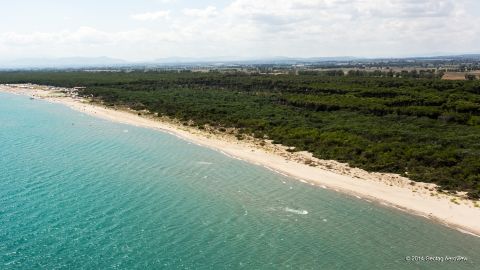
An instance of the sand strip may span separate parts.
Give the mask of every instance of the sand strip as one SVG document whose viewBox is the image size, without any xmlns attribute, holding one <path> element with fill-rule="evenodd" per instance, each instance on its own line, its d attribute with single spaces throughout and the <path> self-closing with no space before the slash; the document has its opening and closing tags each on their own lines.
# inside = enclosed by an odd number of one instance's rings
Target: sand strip
<svg viewBox="0 0 480 270">
<path fill-rule="evenodd" d="M 217 150 L 224 154 L 244 160 L 254 164 L 263 166 L 282 175 L 286 175 L 311 185 L 321 188 L 327 188 L 354 195 L 360 200 L 380 202 L 384 205 L 403 210 L 459 229 L 459 231 L 480 237 L 480 202 L 464 199 L 458 196 L 437 193 L 434 189 L 435 185 L 423 183 L 416 183 L 412 186 L 409 179 L 393 174 L 371 173 L 355 168 L 349 168 L 348 165 L 332 161 L 319 160 L 306 153 L 289 153 L 284 146 L 273 145 L 269 143 L 261 146 L 253 140 L 237 141 L 233 135 L 227 135 L 201 130 L 149 115 L 139 116 L 137 112 L 109 108 L 89 102 L 84 99 L 67 96 L 56 89 L 50 87 L 30 85 L 0 85 L 0 91 L 5 92 L 25 95 L 63 104 L 73 109 L 93 116 L 112 121 L 141 127 L 154 129 L 170 133 L 188 141 Z"/>
</svg>

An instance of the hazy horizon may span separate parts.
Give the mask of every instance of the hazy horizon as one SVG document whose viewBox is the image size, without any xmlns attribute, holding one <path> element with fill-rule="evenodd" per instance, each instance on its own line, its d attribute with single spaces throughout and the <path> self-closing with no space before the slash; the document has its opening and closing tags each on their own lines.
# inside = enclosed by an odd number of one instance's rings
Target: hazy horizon
<svg viewBox="0 0 480 270">
<path fill-rule="evenodd" d="M 7 11 L 0 19 L 0 61 L 30 58 L 106 57 L 132 61 L 148 61 L 169 57 L 203 58 L 221 57 L 226 58 L 256 59 L 278 57 L 304 58 L 315 57 L 337 57 L 348 56 L 361 58 L 406 57 L 479 53 L 480 31 L 474 22 L 480 13 L 480 2 L 472 0 L 356 0 L 352 1 L 338 0 L 281 0 L 277 1 L 231 0 L 203 0 L 194 2 L 183 0 L 143 0 L 127 3 L 110 0 L 102 1 L 71 1 L 49 0 L 43 1 L 21 0 L 2 4 L 3 10 Z"/>
<path fill-rule="evenodd" d="M 480 57 L 480 53 L 473 52 L 457 53 L 443 52 L 434 53 L 419 55 L 392 56 L 376 57 L 362 57 L 345 55 L 331 56 L 308 56 L 304 57 L 288 56 L 281 56 L 248 57 L 226 56 L 194 57 L 173 56 L 157 58 L 137 60 L 131 60 L 120 58 L 101 55 L 99 56 L 74 56 L 76 55 L 61 57 L 38 57 L 10 58 L 0 59 L 0 66 L 7 66 L 11 64 L 28 65 L 33 63 L 43 65 L 53 64 L 57 65 L 62 63 L 71 64 L 86 62 L 91 62 L 95 64 L 122 64 L 163 63 L 198 63 L 221 62 L 244 62 L 297 61 L 311 61 L 315 62 L 330 61 L 345 61 L 384 60 L 393 59 L 391 60 L 402 59 L 441 58 L 469 56 Z"/>
</svg>

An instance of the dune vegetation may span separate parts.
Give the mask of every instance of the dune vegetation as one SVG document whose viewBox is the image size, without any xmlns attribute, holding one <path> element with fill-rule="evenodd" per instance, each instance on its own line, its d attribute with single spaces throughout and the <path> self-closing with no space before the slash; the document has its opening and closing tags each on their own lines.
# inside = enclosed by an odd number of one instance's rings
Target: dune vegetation
<svg viewBox="0 0 480 270">
<path fill-rule="evenodd" d="M 0 83 L 31 83 L 67 87 L 87 87 L 78 91 L 81 96 L 91 96 L 109 106 L 119 105 L 172 117 L 201 128 L 207 125 L 223 130 L 230 127 L 237 127 L 239 140 L 246 135 L 272 140 L 276 143 L 294 147 L 295 151 L 308 151 L 318 158 L 336 160 L 371 171 L 398 173 L 416 181 L 437 183 L 444 191 L 466 191 L 470 198 L 478 199 L 480 195 L 480 81 L 443 81 L 433 76 L 391 76 L 386 73 L 365 74 L 361 73 L 323 72 L 277 75 L 211 72 L 207 73 L 179 72 L 4 72 L 0 74 Z"/>
</svg>

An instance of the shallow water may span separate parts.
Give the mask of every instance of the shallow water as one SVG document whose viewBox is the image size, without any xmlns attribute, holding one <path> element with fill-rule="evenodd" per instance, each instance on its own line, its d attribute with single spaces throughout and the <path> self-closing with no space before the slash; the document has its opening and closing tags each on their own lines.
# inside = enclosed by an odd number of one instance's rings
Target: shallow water
<svg viewBox="0 0 480 270">
<path fill-rule="evenodd" d="M 262 167 L 227 157 L 218 152 L 192 144 L 166 133 L 114 123 L 84 115 L 60 105 L 13 95 L 0 93 L 0 269 L 473 269 L 480 264 L 480 239 L 443 226 L 426 219 L 350 196 L 302 183 L 274 173 Z M 414 262 L 405 260 L 406 256 L 458 256 L 467 256 L 467 262 Z"/>
</svg>

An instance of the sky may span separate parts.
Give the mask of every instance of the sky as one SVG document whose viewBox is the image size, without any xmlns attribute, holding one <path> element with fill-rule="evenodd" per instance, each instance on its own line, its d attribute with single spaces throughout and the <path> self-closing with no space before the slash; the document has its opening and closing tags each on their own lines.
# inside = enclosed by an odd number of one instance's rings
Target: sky
<svg viewBox="0 0 480 270">
<path fill-rule="evenodd" d="M 367 57 L 397 57 L 447 54 L 480 53 L 480 1 L 476 0 L 198 0 L 194 1 L 178 0 L 17 0 L 0 2 L 0 60 L 24 58 L 82 57 L 95 57 L 104 56 L 134 61 L 141 61 L 172 57 L 202 58 L 215 57 L 246 58 L 264 58 L 280 56 L 293 57 L 323 57 L 344 56 Z"/>
</svg>

